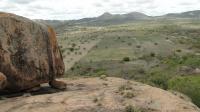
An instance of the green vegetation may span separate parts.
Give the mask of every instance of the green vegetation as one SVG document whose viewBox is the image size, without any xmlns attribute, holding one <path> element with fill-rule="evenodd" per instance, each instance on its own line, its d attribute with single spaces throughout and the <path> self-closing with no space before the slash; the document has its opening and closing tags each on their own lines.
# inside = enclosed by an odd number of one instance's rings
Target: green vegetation
<svg viewBox="0 0 200 112">
<path fill-rule="evenodd" d="M 131 99 L 132 98 L 135 96 L 133 92 L 131 91 L 125 91 L 123 94 L 125 98 Z"/>
<path fill-rule="evenodd" d="M 170 89 L 175 90 L 183 93 L 191 98 L 194 103 L 198 106 L 200 106 L 200 76 L 191 76 L 187 77 L 176 77 L 168 81 L 169 90 Z"/>
<path fill-rule="evenodd" d="M 102 75 L 101 74 L 100 79 L 105 80 L 106 80 L 107 76 L 106 75 Z"/>
<path fill-rule="evenodd" d="M 129 57 L 125 57 L 124 56 L 123 61 L 128 62 L 130 61 L 130 58 Z"/>
<path fill-rule="evenodd" d="M 141 109 L 136 108 L 131 105 L 129 105 L 125 107 L 125 112 L 146 112 Z"/>
<path fill-rule="evenodd" d="M 104 75 L 109 77 L 110 76 L 119 77 L 127 79 L 132 79 L 167 90 L 171 90 L 170 89 L 184 93 L 191 98 L 194 103 L 200 107 L 199 90 L 200 85 L 198 73 L 194 71 L 200 68 L 200 23 L 194 20 L 189 19 L 167 20 L 160 20 L 155 21 L 151 20 L 147 21 L 140 21 L 124 24 L 105 26 L 97 26 L 93 27 L 89 26 L 73 26 L 63 35 L 65 36 L 59 38 L 59 42 L 62 47 L 62 52 L 64 52 L 66 66 L 70 63 L 76 61 L 76 56 L 79 56 L 83 54 L 87 54 L 75 63 L 71 69 L 67 69 L 66 76 L 82 76 L 99 77 L 104 79 Z M 89 51 L 88 49 L 88 45 L 94 44 Z M 124 91 L 123 87 L 120 88 Z"/>
<path fill-rule="evenodd" d="M 128 84 L 121 85 L 118 90 L 121 92 L 122 91 L 128 90 L 132 90 L 133 88 L 127 83 Z"/>
</svg>

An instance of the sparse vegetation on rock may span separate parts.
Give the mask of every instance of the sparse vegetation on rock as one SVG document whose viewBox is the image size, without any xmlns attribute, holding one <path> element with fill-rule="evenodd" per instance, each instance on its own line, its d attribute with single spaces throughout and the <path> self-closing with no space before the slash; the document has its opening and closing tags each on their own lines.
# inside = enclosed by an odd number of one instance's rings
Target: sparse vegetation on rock
<svg viewBox="0 0 200 112">
<path fill-rule="evenodd" d="M 132 106 L 133 105 L 129 105 L 125 107 L 125 111 L 123 112 L 145 112 L 137 108 Z"/>
</svg>

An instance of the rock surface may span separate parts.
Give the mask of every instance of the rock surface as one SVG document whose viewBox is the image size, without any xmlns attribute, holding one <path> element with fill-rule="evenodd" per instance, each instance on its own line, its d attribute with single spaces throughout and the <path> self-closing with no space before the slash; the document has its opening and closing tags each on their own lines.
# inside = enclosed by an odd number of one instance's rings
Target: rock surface
<svg viewBox="0 0 200 112">
<path fill-rule="evenodd" d="M 0 90 L 19 91 L 32 88 L 41 84 L 46 83 L 55 79 L 55 77 L 62 76 L 64 72 L 64 65 L 63 61 L 57 42 L 54 30 L 50 27 L 32 21 L 26 18 L 18 16 L 13 14 L 5 13 L 0 12 L 0 67 L 1 77 L 4 77 L 8 80 L 5 87 L 1 85 L 0 86 Z M 1 84 L 2 81 L 0 77 L 0 83 Z"/>
<path fill-rule="evenodd" d="M 98 78 L 79 78 L 75 79 L 62 79 L 63 81 L 68 83 L 68 90 L 51 94 L 36 95 L 32 96 L 29 95 L 6 99 L 0 101 L 0 112 L 130 112 L 125 109 L 137 109 L 146 112 L 199 112 L 200 110 L 193 104 L 189 101 L 175 95 L 170 92 L 166 91 L 146 85 L 137 82 L 124 80 L 119 78 L 106 78 L 102 79 Z"/>
</svg>

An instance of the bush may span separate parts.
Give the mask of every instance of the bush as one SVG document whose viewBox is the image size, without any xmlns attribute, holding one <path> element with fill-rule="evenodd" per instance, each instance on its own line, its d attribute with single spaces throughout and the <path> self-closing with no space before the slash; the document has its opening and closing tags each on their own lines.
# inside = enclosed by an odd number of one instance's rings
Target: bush
<svg viewBox="0 0 200 112">
<path fill-rule="evenodd" d="M 74 50 L 74 48 L 69 48 L 69 49 L 72 53 Z"/>
<path fill-rule="evenodd" d="M 144 68 L 140 68 L 136 71 L 140 74 L 145 74 L 146 72 Z"/>
<path fill-rule="evenodd" d="M 177 77 L 170 80 L 168 82 L 169 89 L 170 89 L 181 92 L 182 93 L 186 95 L 191 98 L 193 103 L 197 105 L 199 108 L 200 106 L 200 76 L 193 76 L 187 77 L 183 77 L 179 76 L 181 77 Z"/>
<path fill-rule="evenodd" d="M 135 110 L 133 106 L 131 105 L 129 105 L 125 107 L 125 112 L 135 112 Z"/>
<path fill-rule="evenodd" d="M 176 52 L 180 52 L 179 53 L 183 51 L 181 49 L 177 49 Z"/>
<path fill-rule="evenodd" d="M 151 57 L 155 57 L 157 55 L 153 52 L 151 52 L 150 55 Z"/>
<path fill-rule="evenodd" d="M 136 108 L 131 105 L 129 105 L 125 107 L 125 112 L 145 112 L 140 109 Z"/>
<path fill-rule="evenodd" d="M 134 94 L 132 91 L 125 91 L 123 95 L 125 96 L 123 97 L 130 99 L 136 96 Z"/>
<path fill-rule="evenodd" d="M 93 102 L 96 103 L 100 100 L 98 98 L 94 98 Z"/>
<path fill-rule="evenodd" d="M 120 92 L 126 90 L 132 90 L 133 88 L 129 85 L 131 84 L 123 84 L 125 85 L 121 85 L 118 89 Z"/>
<path fill-rule="evenodd" d="M 128 62 L 130 61 L 130 58 L 129 57 L 125 57 L 124 56 L 123 61 Z"/>
<path fill-rule="evenodd" d="M 106 75 L 102 75 L 101 74 L 100 79 L 105 80 L 106 80 L 107 76 Z"/>
<path fill-rule="evenodd" d="M 168 80 L 172 77 L 170 75 L 166 74 L 158 73 L 154 73 L 156 74 L 151 74 L 150 79 L 150 83 L 153 83 L 153 85 L 163 89 L 166 90 L 168 89 Z"/>
<path fill-rule="evenodd" d="M 72 66 L 71 71 L 74 71 L 75 68 L 73 67 Z"/>
<path fill-rule="evenodd" d="M 72 43 L 72 44 L 73 49 L 76 45 L 75 43 Z"/>
<path fill-rule="evenodd" d="M 128 43 L 128 46 L 131 46 L 132 44 L 133 43 Z"/>
<path fill-rule="evenodd" d="M 93 76 L 100 77 L 100 78 L 107 77 L 108 76 L 105 69 L 97 68 L 99 69 L 95 68 L 93 71 Z"/>
<path fill-rule="evenodd" d="M 141 48 L 141 45 L 137 45 L 136 48 Z"/>
</svg>

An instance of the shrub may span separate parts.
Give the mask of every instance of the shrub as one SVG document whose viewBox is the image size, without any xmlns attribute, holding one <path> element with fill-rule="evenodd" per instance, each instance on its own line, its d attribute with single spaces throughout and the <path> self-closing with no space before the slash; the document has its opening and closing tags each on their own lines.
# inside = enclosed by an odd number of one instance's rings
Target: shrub
<svg viewBox="0 0 200 112">
<path fill-rule="evenodd" d="M 193 103 L 197 105 L 199 108 L 200 106 L 200 82 L 199 84 L 200 80 L 200 77 L 198 76 L 183 77 L 179 76 L 179 77 L 174 78 L 168 81 L 169 89 L 173 89 L 172 90 L 178 91 L 186 95 L 191 98 Z"/>
<path fill-rule="evenodd" d="M 133 89 L 129 84 L 125 84 L 123 85 L 122 85 L 118 88 L 120 92 L 121 91 L 128 90 L 132 90 Z"/>
<path fill-rule="evenodd" d="M 180 45 L 181 44 L 185 44 L 186 43 L 182 40 L 179 40 Z"/>
<path fill-rule="evenodd" d="M 135 112 L 135 110 L 133 106 L 131 105 L 129 105 L 125 107 L 125 112 Z"/>
<path fill-rule="evenodd" d="M 168 81 L 171 77 L 172 76 L 160 73 L 156 73 L 154 74 L 152 73 L 150 77 L 150 82 L 154 84 L 153 85 L 161 88 L 165 90 L 169 89 L 168 88 Z"/>
<path fill-rule="evenodd" d="M 131 91 L 125 91 L 123 94 L 124 97 L 130 99 L 134 97 L 135 96 L 133 92 Z"/>
<path fill-rule="evenodd" d="M 144 68 L 139 68 L 137 72 L 140 74 L 145 74 L 146 72 Z"/>
<path fill-rule="evenodd" d="M 72 43 L 72 44 L 73 49 L 76 45 L 75 43 Z"/>
<path fill-rule="evenodd" d="M 176 52 L 182 52 L 182 50 L 181 49 L 177 49 Z"/>
<path fill-rule="evenodd" d="M 123 40 L 120 42 L 124 43 L 127 42 Z"/>
<path fill-rule="evenodd" d="M 74 48 L 73 49 L 72 47 L 68 49 L 72 52 L 74 51 Z"/>
<path fill-rule="evenodd" d="M 141 48 L 141 45 L 137 45 L 136 48 Z"/>
<path fill-rule="evenodd" d="M 132 44 L 133 43 L 128 43 L 128 46 L 131 46 Z"/>
<path fill-rule="evenodd" d="M 130 58 L 129 57 L 125 57 L 124 56 L 123 61 L 128 62 L 130 61 Z"/>
<path fill-rule="evenodd" d="M 98 98 L 94 98 L 93 102 L 96 103 L 100 100 Z"/>
<path fill-rule="evenodd" d="M 105 80 L 106 80 L 107 76 L 106 75 L 102 75 L 101 74 L 100 79 Z"/>
<path fill-rule="evenodd" d="M 74 71 L 74 67 L 73 68 L 72 66 L 71 71 Z"/>
<path fill-rule="evenodd" d="M 157 55 L 153 52 L 151 52 L 150 55 L 151 57 L 155 57 Z"/>
<path fill-rule="evenodd" d="M 129 105 L 125 107 L 125 112 L 145 112 L 140 109 L 136 108 L 131 105 Z"/>
</svg>

